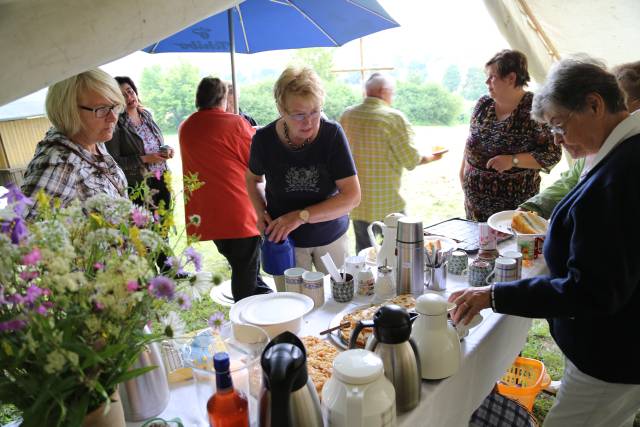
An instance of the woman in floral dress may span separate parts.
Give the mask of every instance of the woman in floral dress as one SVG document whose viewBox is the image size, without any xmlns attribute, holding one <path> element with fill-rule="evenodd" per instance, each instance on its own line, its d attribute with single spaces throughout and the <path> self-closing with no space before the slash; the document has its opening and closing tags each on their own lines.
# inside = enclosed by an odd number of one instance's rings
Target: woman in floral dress
<svg viewBox="0 0 640 427">
<path fill-rule="evenodd" d="M 495 212 L 515 209 L 526 200 L 539 192 L 540 180 L 539 169 L 548 172 L 561 158 L 561 147 L 553 143 L 553 138 L 547 127 L 532 120 L 530 116 L 533 94 L 523 89 L 530 79 L 527 68 L 527 59 L 520 51 L 504 50 L 495 55 L 485 66 L 489 95 L 480 98 L 472 113 L 469 136 L 467 140 L 460 171 L 460 179 L 465 196 L 465 207 L 467 219 L 484 222 Z"/>
</svg>

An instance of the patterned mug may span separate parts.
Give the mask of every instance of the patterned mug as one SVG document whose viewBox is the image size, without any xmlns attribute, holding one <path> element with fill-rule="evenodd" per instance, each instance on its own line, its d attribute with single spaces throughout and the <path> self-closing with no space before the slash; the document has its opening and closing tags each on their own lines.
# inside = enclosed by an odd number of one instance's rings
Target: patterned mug
<svg viewBox="0 0 640 427">
<path fill-rule="evenodd" d="M 459 249 L 452 252 L 450 257 L 448 261 L 448 272 L 452 274 L 458 275 L 462 275 L 468 267 L 468 254 L 463 250 Z"/>
<path fill-rule="evenodd" d="M 470 285 L 476 287 L 485 285 L 485 281 L 493 269 L 490 263 L 488 262 L 476 259 L 469 265 L 468 269 L 468 281 Z"/>
</svg>

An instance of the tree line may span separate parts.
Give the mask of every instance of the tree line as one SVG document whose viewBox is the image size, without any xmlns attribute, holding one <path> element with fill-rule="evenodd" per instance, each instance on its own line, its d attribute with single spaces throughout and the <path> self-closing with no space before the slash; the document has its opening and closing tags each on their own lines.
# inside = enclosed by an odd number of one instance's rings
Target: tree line
<svg viewBox="0 0 640 427">
<path fill-rule="evenodd" d="M 413 125 L 441 125 L 446 126 L 469 122 L 469 103 L 462 100 L 474 101 L 486 93 L 484 72 L 479 68 L 469 68 L 463 81 L 462 73 L 456 65 L 452 65 L 446 70 L 441 83 L 426 82 L 416 73 L 412 73 L 404 80 L 398 80 L 394 102 L 394 107 L 402 111 Z M 141 102 L 153 112 L 155 119 L 164 132 L 175 133 L 180 123 L 195 110 L 195 91 L 201 78 L 200 71 L 196 66 L 186 63 L 180 63 L 165 70 L 159 66 L 148 67 L 144 69 L 140 82 Z M 298 51 L 292 63 L 300 63 L 313 67 L 323 80 L 326 94 L 324 112 L 330 119 L 337 120 L 346 107 L 360 103 L 362 98 L 361 90 L 340 80 L 331 71 L 331 54 L 325 50 L 307 49 Z M 239 104 L 243 111 L 253 117 L 261 125 L 265 125 L 278 118 L 278 114 L 273 96 L 274 78 L 239 87 Z"/>
</svg>

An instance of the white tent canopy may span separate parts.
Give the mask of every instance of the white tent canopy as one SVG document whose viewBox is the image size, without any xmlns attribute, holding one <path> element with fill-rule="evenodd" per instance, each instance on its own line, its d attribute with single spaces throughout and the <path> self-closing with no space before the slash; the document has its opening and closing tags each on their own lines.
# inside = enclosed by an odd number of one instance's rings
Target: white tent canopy
<svg viewBox="0 0 640 427">
<path fill-rule="evenodd" d="M 98 1 L 76 0 L 0 0 L 0 106 L 75 74 L 112 61 L 149 45 L 197 22 L 241 2 L 241 0 L 120 0 Z"/>
<path fill-rule="evenodd" d="M 640 43 L 640 0 L 484 0 L 486 6 L 500 31 L 512 48 L 523 51 L 529 59 L 529 70 L 532 78 L 539 82 L 543 81 L 546 74 L 553 61 L 570 54 L 586 53 L 593 57 L 606 61 L 608 67 L 622 63 L 640 60 L 640 52 L 636 50 Z"/>
<path fill-rule="evenodd" d="M 79 72 L 110 62 L 166 37 L 198 21 L 228 8 L 242 0 L 121 0 L 99 1 L 75 0 L 0 0 L 0 106 Z M 524 51 L 529 58 L 531 75 L 535 80 L 542 81 L 553 60 L 571 53 L 584 52 L 607 61 L 608 65 L 638 60 L 640 56 L 635 49 L 640 45 L 640 32 L 637 28 L 640 18 L 640 0 L 484 0 L 486 6 L 500 30 L 512 47 Z M 469 35 L 482 30 L 470 28 Z"/>
</svg>

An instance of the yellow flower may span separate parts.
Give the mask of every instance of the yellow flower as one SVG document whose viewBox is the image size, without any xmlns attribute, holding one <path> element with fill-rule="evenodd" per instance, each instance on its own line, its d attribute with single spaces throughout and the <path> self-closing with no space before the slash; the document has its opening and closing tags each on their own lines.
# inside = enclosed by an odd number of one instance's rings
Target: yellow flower
<svg viewBox="0 0 640 427">
<path fill-rule="evenodd" d="M 146 256 L 146 249 L 144 245 L 142 243 L 140 239 L 140 229 L 134 226 L 130 230 L 130 238 L 139 255 L 143 257 Z"/>
</svg>

